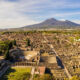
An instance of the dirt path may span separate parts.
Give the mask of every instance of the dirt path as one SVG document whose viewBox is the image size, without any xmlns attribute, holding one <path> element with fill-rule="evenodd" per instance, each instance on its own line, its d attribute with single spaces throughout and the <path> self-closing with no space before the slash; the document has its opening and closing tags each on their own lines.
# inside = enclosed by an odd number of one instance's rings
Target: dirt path
<svg viewBox="0 0 80 80">
<path fill-rule="evenodd" d="M 31 80 L 33 80 L 34 73 L 35 71 L 35 67 L 32 67 L 31 73 L 32 75 L 30 79 Z"/>
</svg>

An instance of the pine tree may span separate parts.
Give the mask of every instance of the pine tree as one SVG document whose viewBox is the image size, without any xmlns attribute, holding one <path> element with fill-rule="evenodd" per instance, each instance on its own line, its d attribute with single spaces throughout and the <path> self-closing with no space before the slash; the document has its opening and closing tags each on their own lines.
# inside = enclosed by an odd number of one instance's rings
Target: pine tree
<svg viewBox="0 0 80 80">
<path fill-rule="evenodd" d="M 31 46 L 30 43 L 30 39 L 26 39 L 26 46 Z"/>
<path fill-rule="evenodd" d="M 10 58 L 9 49 L 7 49 L 5 53 L 5 56 L 4 56 L 6 60 L 10 60 Z"/>
<path fill-rule="evenodd" d="M 17 46 L 16 45 L 16 40 L 14 38 L 13 45 Z"/>
</svg>

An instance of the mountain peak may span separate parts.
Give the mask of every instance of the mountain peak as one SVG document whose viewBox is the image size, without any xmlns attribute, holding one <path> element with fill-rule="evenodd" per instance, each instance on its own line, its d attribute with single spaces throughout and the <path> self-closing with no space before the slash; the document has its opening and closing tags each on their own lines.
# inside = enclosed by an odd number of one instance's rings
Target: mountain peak
<svg viewBox="0 0 80 80">
<path fill-rule="evenodd" d="M 47 28 L 76 28 L 74 27 L 78 28 L 76 27 L 80 26 L 79 24 L 72 22 L 68 20 L 63 21 L 57 20 L 55 18 L 52 18 L 48 19 L 38 24 L 36 24 L 28 26 L 29 28 L 33 27 L 31 28 L 44 28 L 42 29 Z"/>
<path fill-rule="evenodd" d="M 51 19 L 47 19 L 46 21 L 58 21 L 54 18 L 49 18 Z"/>
<path fill-rule="evenodd" d="M 64 21 L 66 22 L 70 22 L 72 21 L 66 20 Z"/>
</svg>

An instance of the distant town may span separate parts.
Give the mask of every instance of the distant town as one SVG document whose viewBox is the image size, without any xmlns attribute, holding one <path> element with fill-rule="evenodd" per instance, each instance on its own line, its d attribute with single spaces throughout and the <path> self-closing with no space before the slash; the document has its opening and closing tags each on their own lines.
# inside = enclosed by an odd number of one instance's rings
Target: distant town
<svg viewBox="0 0 80 80">
<path fill-rule="evenodd" d="M 78 30 L 61 30 L 43 31 L 38 31 L 35 30 L 31 31 L 8 31 L 0 32 L 0 80 L 80 80 L 80 31 Z"/>
</svg>

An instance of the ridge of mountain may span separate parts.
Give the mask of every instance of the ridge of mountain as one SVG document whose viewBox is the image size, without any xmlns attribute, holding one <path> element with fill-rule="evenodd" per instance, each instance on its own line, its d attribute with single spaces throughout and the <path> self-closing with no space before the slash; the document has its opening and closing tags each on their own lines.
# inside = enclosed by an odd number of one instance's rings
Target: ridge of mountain
<svg viewBox="0 0 80 80">
<path fill-rule="evenodd" d="M 59 29 L 64 28 L 76 28 L 80 26 L 80 24 L 75 23 L 68 20 L 63 21 L 57 20 L 55 18 L 52 18 L 48 19 L 40 23 L 32 25 L 21 27 L 25 29 L 28 28 L 35 29 L 39 28 L 38 29 L 51 28 L 61 28 Z"/>
</svg>

